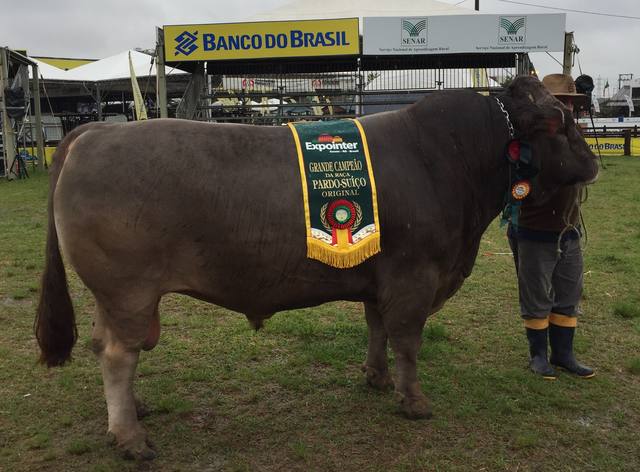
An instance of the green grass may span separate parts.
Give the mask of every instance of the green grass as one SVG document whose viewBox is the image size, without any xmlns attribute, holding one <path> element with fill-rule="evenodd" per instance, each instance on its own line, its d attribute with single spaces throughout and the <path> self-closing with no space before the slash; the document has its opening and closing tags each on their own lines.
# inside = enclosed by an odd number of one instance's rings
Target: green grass
<svg viewBox="0 0 640 472">
<path fill-rule="evenodd" d="M 618 302 L 614 305 L 613 310 L 614 315 L 624 319 L 635 319 L 640 318 L 640 301 L 636 300 L 632 301 L 624 301 Z"/>
<path fill-rule="evenodd" d="M 107 418 L 100 373 L 89 345 L 94 301 L 72 271 L 68 278 L 78 321 L 79 341 L 74 350 L 74 362 L 64 368 L 47 370 L 35 364 L 37 350 L 32 331 L 44 253 L 47 181 L 41 174 L 24 181 L 0 181 L 0 471 L 64 470 L 71 471 L 203 470 L 246 471 L 559 471 L 640 471 L 640 357 L 640 302 L 640 158 L 607 159 L 608 166 L 591 190 L 583 209 L 589 238 L 585 254 L 585 298 L 575 346 L 579 359 L 597 369 L 597 376 L 589 382 L 563 375 L 555 382 L 542 382 L 527 371 L 527 348 L 518 311 L 515 275 L 504 232 L 495 221 L 485 234 L 472 276 L 441 312 L 428 321 L 418 362 L 420 380 L 436 415 L 429 421 L 408 421 L 401 416 L 392 394 L 367 389 L 360 367 L 366 353 L 366 326 L 361 304 L 339 302 L 275 315 L 257 334 L 241 315 L 184 296 L 168 295 L 161 303 L 162 340 L 152 352 L 142 353 L 135 388 L 152 412 L 143 421 L 160 455 L 151 465 L 124 461 L 106 438 Z"/>
<path fill-rule="evenodd" d="M 70 442 L 69 446 L 67 448 L 67 452 L 72 455 L 77 455 L 77 456 L 85 454 L 90 452 L 94 448 L 90 441 L 81 439 L 74 441 Z"/>
<path fill-rule="evenodd" d="M 635 375 L 640 375 L 640 357 L 636 357 L 636 358 L 630 360 L 627 364 L 627 368 L 629 372 Z"/>
</svg>

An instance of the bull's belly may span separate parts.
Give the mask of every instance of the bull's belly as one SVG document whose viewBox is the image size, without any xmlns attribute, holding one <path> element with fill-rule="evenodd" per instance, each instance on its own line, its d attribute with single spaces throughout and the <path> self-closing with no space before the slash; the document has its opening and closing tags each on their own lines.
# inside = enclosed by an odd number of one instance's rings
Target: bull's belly
<svg viewBox="0 0 640 472">
<path fill-rule="evenodd" d="M 192 270 L 185 272 L 185 261 L 178 262 L 181 267 L 170 273 L 170 283 L 167 287 L 168 291 L 183 293 L 244 314 L 267 315 L 284 310 L 315 306 L 323 303 L 337 300 L 358 301 L 375 300 L 375 293 L 372 268 L 365 265 L 357 269 L 345 270 L 332 268 L 302 256 L 295 264 L 289 265 L 278 256 L 271 258 L 248 253 L 243 256 L 214 260 L 202 259 L 192 264 Z"/>
</svg>

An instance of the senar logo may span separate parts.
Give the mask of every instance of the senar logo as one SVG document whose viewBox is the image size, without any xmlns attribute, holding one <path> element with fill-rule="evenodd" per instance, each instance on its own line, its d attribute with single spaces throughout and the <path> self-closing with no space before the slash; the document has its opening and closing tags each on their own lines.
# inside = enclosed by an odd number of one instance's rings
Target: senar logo
<svg viewBox="0 0 640 472">
<path fill-rule="evenodd" d="M 501 16 L 499 19 L 499 42 L 505 44 L 518 44 L 526 42 L 526 17 L 505 17 Z"/>
<path fill-rule="evenodd" d="M 404 46 L 426 46 L 427 42 L 427 18 L 401 18 L 401 44 Z"/>
<path fill-rule="evenodd" d="M 188 56 L 195 51 L 199 47 L 196 45 L 198 30 L 192 33 L 188 31 L 184 31 L 177 36 L 176 35 L 175 41 L 178 43 L 175 49 L 175 54 L 176 56 L 180 54 Z"/>
</svg>

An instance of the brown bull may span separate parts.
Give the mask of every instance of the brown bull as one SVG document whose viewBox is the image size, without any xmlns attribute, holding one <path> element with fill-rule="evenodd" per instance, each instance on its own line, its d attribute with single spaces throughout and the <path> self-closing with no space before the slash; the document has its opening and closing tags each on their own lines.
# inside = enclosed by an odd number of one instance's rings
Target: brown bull
<svg viewBox="0 0 640 472">
<path fill-rule="evenodd" d="M 133 380 L 140 350 L 154 348 L 160 336 L 158 302 L 169 291 L 187 294 L 245 314 L 256 327 L 275 312 L 337 300 L 364 301 L 369 343 L 364 368 L 369 385 L 380 389 L 393 385 L 387 364 L 387 342 L 395 352 L 395 388 L 407 417 L 429 417 L 431 408 L 417 381 L 416 362 L 424 322 L 452 296 L 471 272 L 483 232 L 500 211 L 510 184 L 509 164 L 504 156 L 511 121 L 518 137 L 531 143 L 534 165 L 540 169 L 530 198 L 544 198 L 559 186 L 593 181 L 597 174 L 597 164 L 567 111 L 532 77 L 517 78 L 499 101 L 470 92 L 445 92 L 434 94 L 403 110 L 361 118 L 368 138 L 372 165 L 376 175 L 383 251 L 352 269 L 336 269 L 307 258 L 300 178 L 292 135 L 288 128 L 213 124 L 174 120 L 157 120 L 125 124 L 95 124 L 79 128 L 67 136 L 56 153 L 51 176 L 47 256 L 36 326 L 43 362 L 52 367 L 67 362 L 77 335 L 60 249 L 97 301 L 92 343 L 101 365 L 108 411 L 108 427 L 128 456 L 153 458 L 144 429 L 137 419 Z"/>
</svg>

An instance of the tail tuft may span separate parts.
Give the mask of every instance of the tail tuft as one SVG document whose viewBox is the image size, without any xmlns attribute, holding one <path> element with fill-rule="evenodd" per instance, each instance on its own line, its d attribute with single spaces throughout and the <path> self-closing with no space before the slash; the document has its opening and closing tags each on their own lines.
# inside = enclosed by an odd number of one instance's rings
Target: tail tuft
<svg viewBox="0 0 640 472">
<path fill-rule="evenodd" d="M 69 294 L 65 270 L 59 247 L 57 231 L 55 224 L 53 204 L 53 197 L 58 178 L 65 159 L 69 145 L 78 134 L 74 132 L 62 141 L 54 156 L 54 163 L 51 169 L 48 208 L 48 227 L 45 268 L 42 277 L 39 303 L 34 324 L 34 330 L 41 352 L 39 362 L 50 367 L 63 365 L 71 359 L 71 351 L 77 339 L 77 330 L 72 302 Z"/>
<path fill-rule="evenodd" d="M 47 367 L 61 366 L 70 360 L 72 349 L 77 339 L 77 330 L 72 302 L 68 290 L 66 276 L 61 256 L 57 244 L 57 237 L 55 251 L 47 250 L 48 256 L 47 264 L 43 273 L 40 297 L 35 323 L 35 332 L 41 351 L 39 362 L 47 365 Z"/>
</svg>

